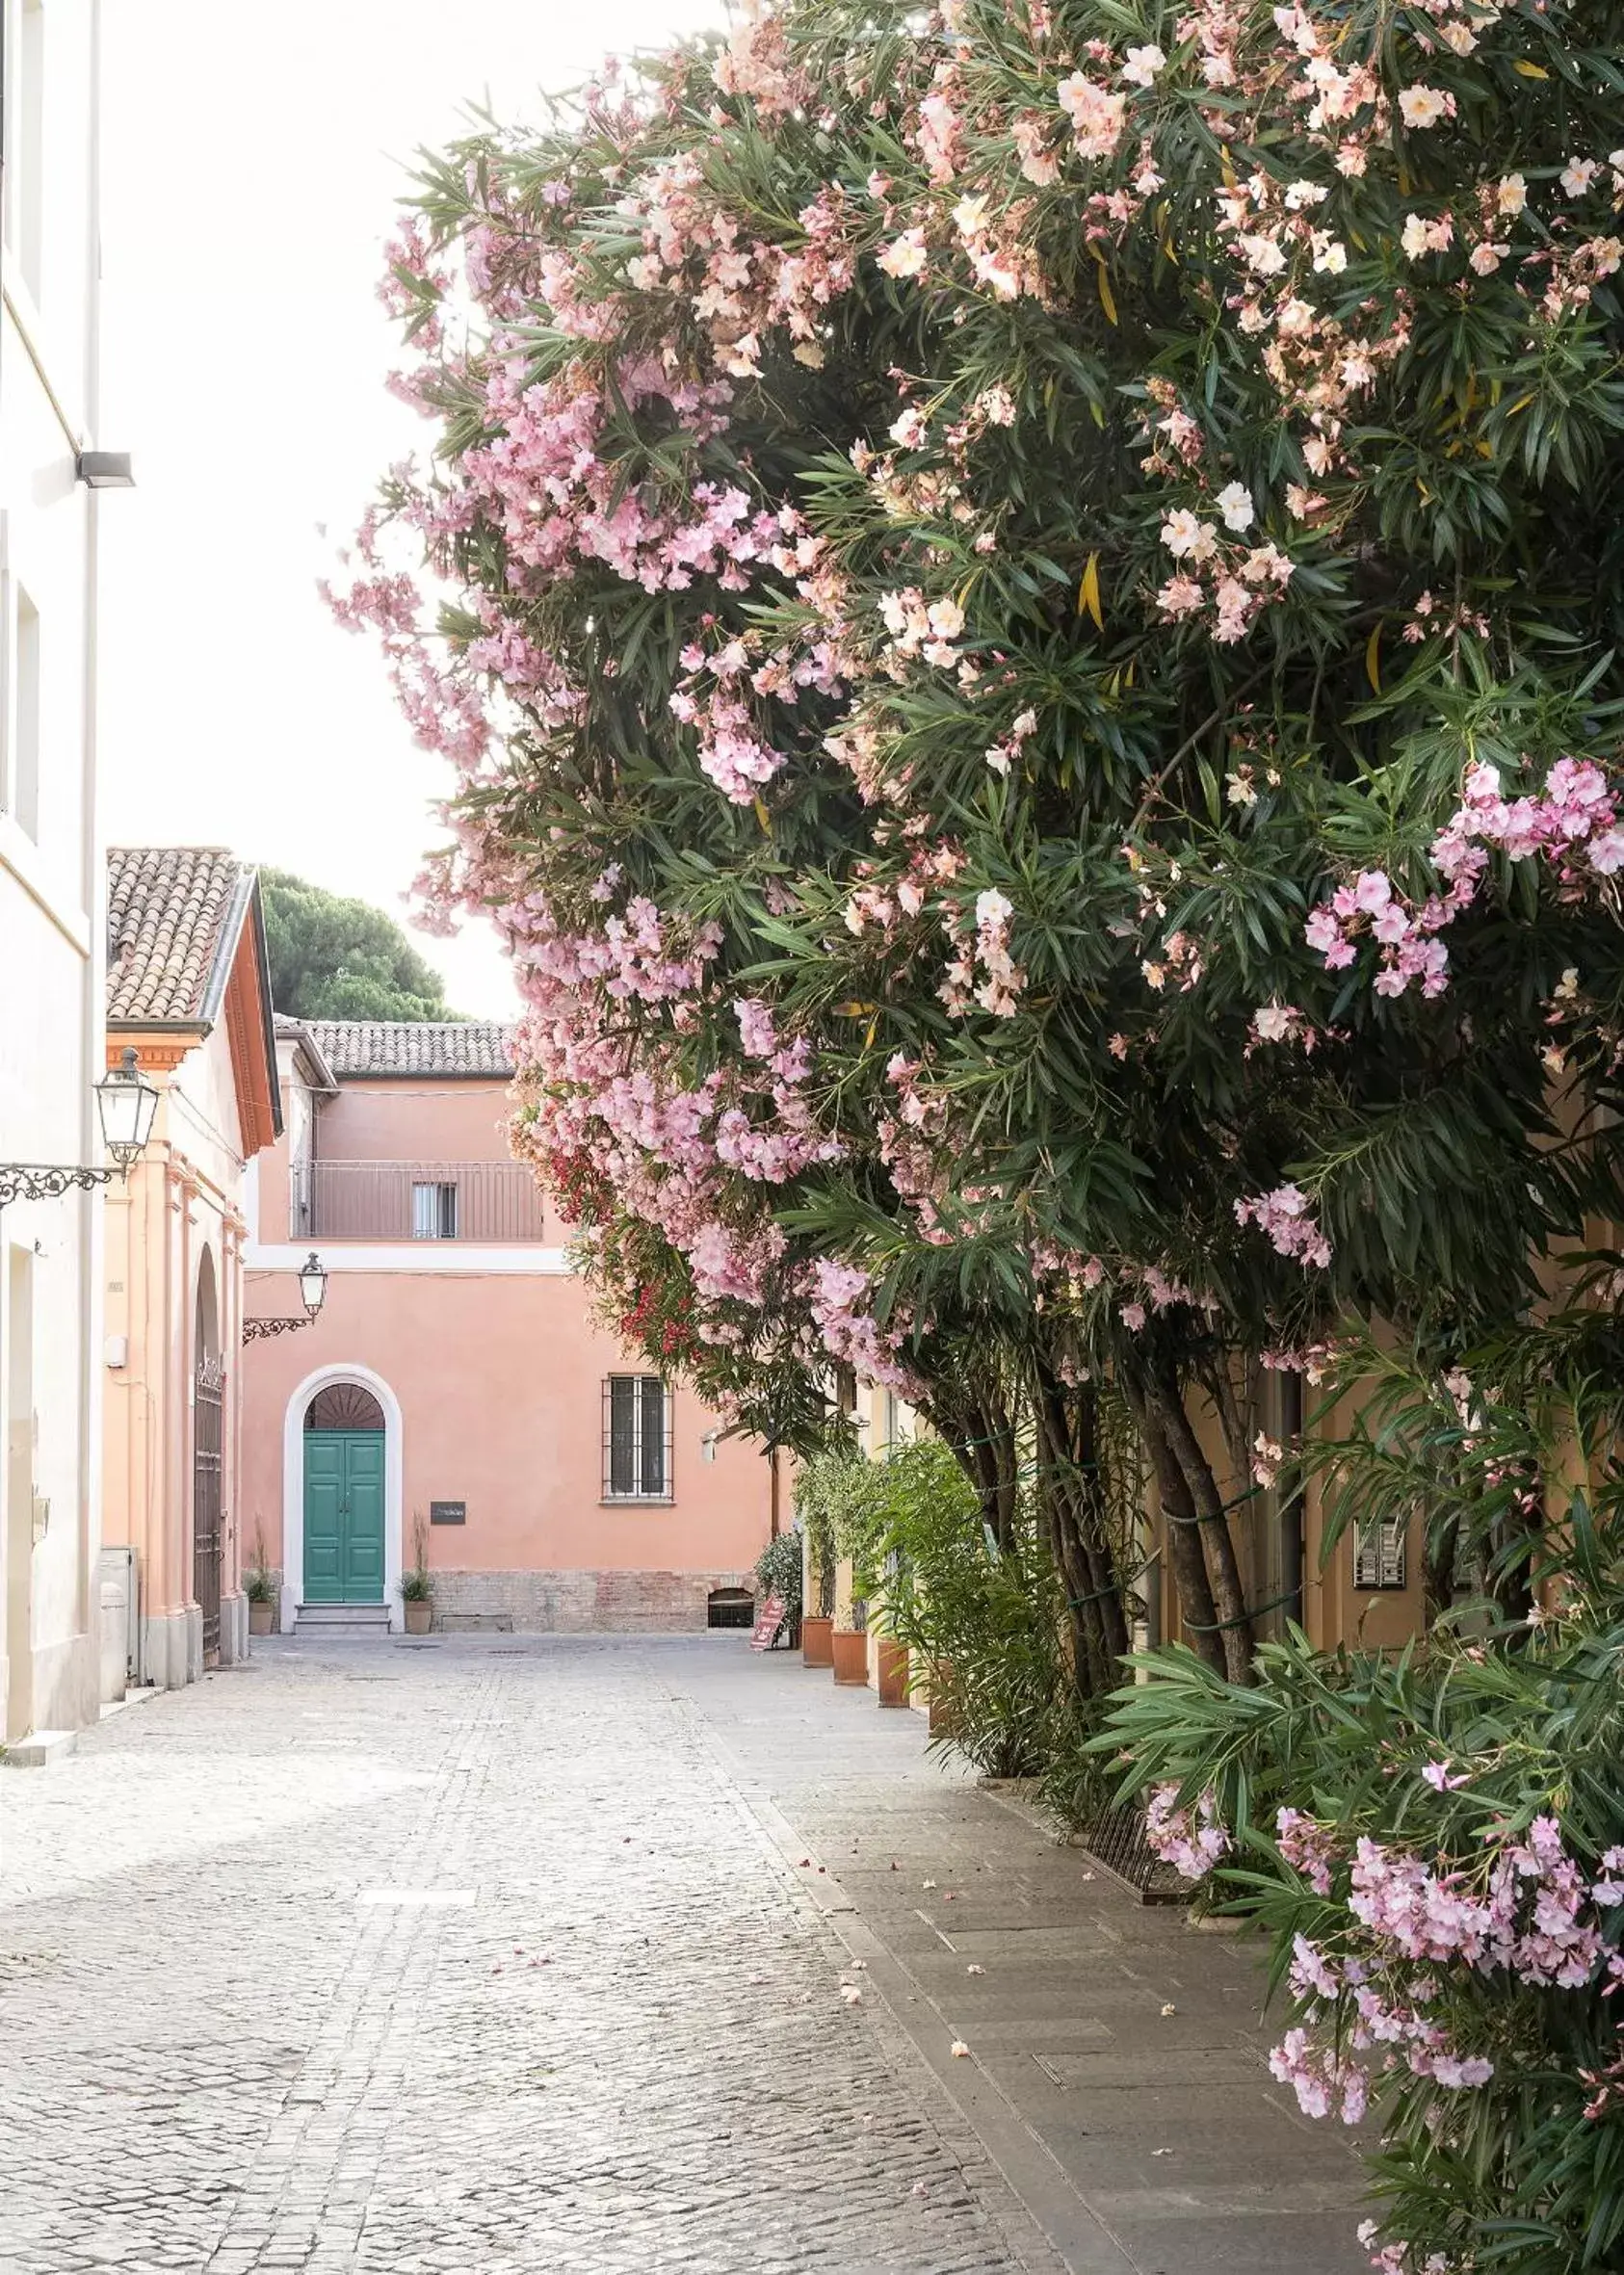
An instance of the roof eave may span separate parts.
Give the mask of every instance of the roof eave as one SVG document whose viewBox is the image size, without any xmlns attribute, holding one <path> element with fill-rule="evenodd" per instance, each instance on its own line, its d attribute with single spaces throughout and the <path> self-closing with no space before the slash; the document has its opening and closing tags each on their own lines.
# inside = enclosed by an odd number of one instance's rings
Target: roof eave
<svg viewBox="0 0 1624 2275">
<path fill-rule="evenodd" d="M 263 902 L 257 868 L 247 872 L 249 887 L 248 915 L 251 924 L 255 954 L 258 1002 L 263 1043 L 269 1078 L 272 1119 L 275 1138 L 281 1138 L 283 1125 L 275 1032 L 275 1016 L 270 984 L 268 946 L 265 928 Z"/>
<path fill-rule="evenodd" d="M 515 1070 L 511 1068 L 486 1069 L 416 1067 L 412 1068 L 356 1068 L 338 1071 L 334 1077 L 339 1084 L 355 1081 L 507 1083 L 511 1081 Z"/>
<path fill-rule="evenodd" d="M 175 1019 L 152 1014 L 144 1016 L 108 1016 L 104 1023 L 107 1033 L 185 1034 L 204 1039 L 212 1031 L 214 1020 Z"/>
<path fill-rule="evenodd" d="M 326 1095 L 336 1095 L 338 1080 L 320 1046 L 306 1025 L 284 1014 L 279 1014 L 282 1024 L 276 1031 L 276 1040 L 289 1042 L 296 1056 L 302 1054 L 313 1079 L 309 1086 Z"/>
</svg>

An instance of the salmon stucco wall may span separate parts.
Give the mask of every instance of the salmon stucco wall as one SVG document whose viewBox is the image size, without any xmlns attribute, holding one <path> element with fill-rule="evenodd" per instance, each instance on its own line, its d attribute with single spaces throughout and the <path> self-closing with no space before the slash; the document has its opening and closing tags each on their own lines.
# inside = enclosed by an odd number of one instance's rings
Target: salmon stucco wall
<svg viewBox="0 0 1624 2275">
<path fill-rule="evenodd" d="M 752 1442 L 721 1439 L 707 1461 L 702 1440 L 721 1425 L 681 1385 L 672 1389 L 673 1497 L 671 1504 L 602 1504 L 603 1380 L 635 1368 L 613 1340 L 590 1322 L 586 1289 L 567 1272 L 514 1276 L 332 1271 L 323 1316 L 307 1330 L 249 1345 L 244 1453 L 244 1524 L 250 1544 L 258 1525 L 275 1546 L 283 1498 L 283 1438 L 289 1402 L 311 1373 L 351 1366 L 386 1383 L 401 1410 L 405 1552 L 411 1558 L 413 1517 L 437 1500 L 466 1503 L 466 1524 L 430 1529 L 430 1562 L 479 1571 L 656 1566 L 676 1572 L 749 1566 L 768 1535 L 769 1464 Z"/>
<path fill-rule="evenodd" d="M 458 1239 L 287 1238 L 289 1150 L 326 1162 L 506 1163 L 507 1083 L 420 1076 L 341 1078 L 333 1093 L 295 1036 L 284 1033 L 279 1044 L 286 1136 L 258 1162 L 249 1199 L 248 1313 L 296 1315 L 300 1250 L 314 1244 L 329 1271 L 325 1306 L 314 1323 L 246 1347 L 241 1531 L 249 1553 L 262 1537 L 268 1565 L 281 1573 L 283 1627 L 295 1623 L 303 1586 L 302 1419 L 313 1390 L 349 1380 L 376 1397 L 385 1415 L 384 1603 L 400 1624 L 399 1575 L 416 1561 L 420 1526 L 439 1621 L 490 1620 L 530 1628 L 641 1628 L 703 1625 L 710 1591 L 747 1583 L 771 1529 L 772 1472 L 764 1451 L 751 1441 L 721 1439 L 720 1420 L 679 1384 L 669 1388 L 672 1463 L 668 1498 L 654 1503 L 604 1499 L 605 1380 L 649 1370 L 593 1321 L 588 1289 L 567 1268 L 560 1229 L 549 1216 L 542 1239 L 502 1245 Z M 463 1504 L 463 1523 L 432 1524 L 432 1503 Z"/>
<path fill-rule="evenodd" d="M 505 1084 L 399 1077 L 371 1081 L 346 1079 L 336 1096 L 323 1104 L 319 1115 L 317 1148 L 320 1158 L 331 1161 L 510 1161 L 505 1127 L 512 1107 Z"/>
</svg>

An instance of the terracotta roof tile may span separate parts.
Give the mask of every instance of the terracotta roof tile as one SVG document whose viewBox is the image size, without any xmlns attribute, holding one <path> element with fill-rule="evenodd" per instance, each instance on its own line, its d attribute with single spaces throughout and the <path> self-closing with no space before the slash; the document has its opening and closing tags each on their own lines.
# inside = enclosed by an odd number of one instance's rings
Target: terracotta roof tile
<svg viewBox="0 0 1624 2275">
<path fill-rule="evenodd" d="M 118 1021 L 196 1022 L 203 1016 L 221 954 L 234 949 L 237 926 L 223 937 L 249 870 L 223 848 L 113 848 L 108 854 L 108 1018 Z"/>
<path fill-rule="evenodd" d="M 427 1074 L 450 1077 L 506 1077 L 513 1071 L 512 1028 L 498 1022 L 391 1022 L 313 1020 L 305 1023 L 335 1076 Z"/>
</svg>

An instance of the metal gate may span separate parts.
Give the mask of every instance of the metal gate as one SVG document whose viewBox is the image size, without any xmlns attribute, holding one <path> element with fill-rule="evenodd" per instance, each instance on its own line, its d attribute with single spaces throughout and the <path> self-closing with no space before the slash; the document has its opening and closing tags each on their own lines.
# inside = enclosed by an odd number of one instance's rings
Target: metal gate
<svg viewBox="0 0 1624 2275">
<path fill-rule="evenodd" d="M 203 1662 L 206 1667 L 219 1664 L 221 1636 L 223 1390 L 223 1360 L 200 1359 L 196 1377 L 194 1414 L 194 1592 L 202 1613 Z"/>
</svg>

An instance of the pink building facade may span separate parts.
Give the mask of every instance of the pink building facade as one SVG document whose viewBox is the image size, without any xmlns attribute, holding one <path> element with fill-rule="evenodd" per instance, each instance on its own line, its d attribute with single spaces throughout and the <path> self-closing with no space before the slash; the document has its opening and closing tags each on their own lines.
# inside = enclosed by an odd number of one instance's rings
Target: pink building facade
<svg viewBox="0 0 1624 2275">
<path fill-rule="evenodd" d="M 248 1202 L 248 1314 L 298 1316 L 292 1274 L 313 1249 L 328 1273 L 325 1305 L 313 1324 L 257 1337 L 245 1349 L 242 1527 L 246 1554 L 279 1575 L 279 1628 L 293 1632 L 302 1612 L 402 1625 L 401 1574 L 422 1560 L 431 1574 L 436 1626 L 586 1632 L 702 1628 L 715 1606 L 746 1589 L 773 1520 L 773 1467 L 756 1445 L 721 1436 L 720 1421 L 681 1386 L 664 1384 L 592 1321 L 588 1293 L 566 1265 L 563 1231 L 505 1144 L 510 1049 L 506 1030 L 493 1026 L 279 1021 L 276 1038 L 283 1135 L 255 1164 Z"/>
<path fill-rule="evenodd" d="M 257 874 L 221 848 L 114 849 L 108 856 L 107 1063 L 115 1066 L 129 1047 L 159 1096 L 150 1142 L 126 1178 L 107 1190 L 104 1238 L 102 1698 L 121 1696 L 125 1679 L 175 1688 L 246 1655 L 249 1613 L 242 1589 L 241 1443 L 243 1425 L 244 1192 L 248 1163 L 278 1138 L 275 1040 Z"/>
</svg>

